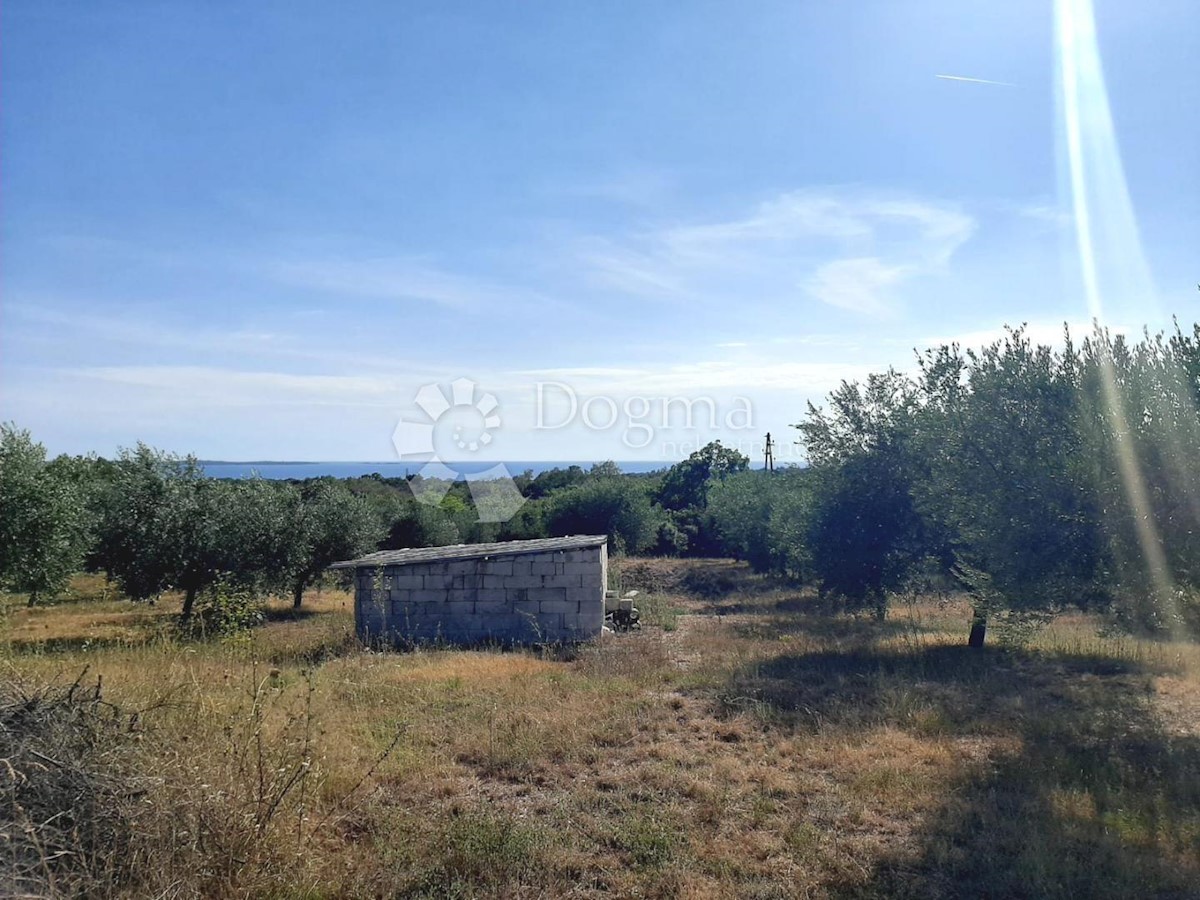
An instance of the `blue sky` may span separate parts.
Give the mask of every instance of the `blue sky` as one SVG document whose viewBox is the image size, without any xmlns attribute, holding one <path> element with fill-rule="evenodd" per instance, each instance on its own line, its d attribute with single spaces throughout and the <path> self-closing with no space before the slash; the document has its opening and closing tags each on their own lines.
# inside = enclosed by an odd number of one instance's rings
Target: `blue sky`
<svg viewBox="0 0 1200 900">
<path fill-rule="evenodd" d="M 714 436 L 750 449 L 767 429 L 791 441 L 788 425 L 842 379 L 912 362 L 912 348 L 951 338 L 975 344 L 1020 321 L 1046 340 L 1091 318 L 1080 280 L 1053 2 L 977 4 L 935 0 L 718 3 L 69 3 L 8 0 L 0 17 L 0 415 L 30 429 L 53 452 L 111 452 L 138 441 L 214 459 L 391 459 L 396 422 L 426 415 L 414 402 L 422 385 L 467 377 L 497 397 L 503 422 L 482 454 L 491 459 L 670 458 Z M 1200 119 L 1200 12 L 1191 0 L 1096 0 L 1095 22 L 1104 77 L 1083 81 L 1087 207 L 1099 220 L 1106 323 L 1127 329 L 1194 321 L 1200 302 Z M 664 429 L 659 410 L 670 397 L 710 401 L 717 414 L 687 430 L 677 414 Z M 655 425 L 646 445 L 630 435 L 630 422 Z M 1081 23 L 1087 0 L 1058 0 Z"/>
</svg>

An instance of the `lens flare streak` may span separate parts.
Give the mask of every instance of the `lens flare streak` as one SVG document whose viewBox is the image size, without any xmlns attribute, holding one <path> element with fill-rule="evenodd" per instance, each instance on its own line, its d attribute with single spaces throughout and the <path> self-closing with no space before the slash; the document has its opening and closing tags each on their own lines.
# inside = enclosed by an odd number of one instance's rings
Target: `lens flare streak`
<svg viewBox="0 0 1200 900">
<path fill-rule="evenodd" d="M 1078 255 L 1085 296 L 1091 316 L 1101 327 L 1105 322 L 1105 297 L 1115 295 L 1126 304 L 1157 307 L 1117 144 L 1100 55 L 1092 0 L 1056 0 L 1055 13 L 1059 92 Z M 1176 622 L 1173 578 L 1164 552 L 1142 468 L 1133 443 L 1121 391 L 1111 359 L 1101 353 L 1101 385 L 1110 432 L 1114 437 L 1117 467 L 1129 506 L 1133 513 L 1139 545 L 1158 600 L 1167 607 L 1169 621 Z"/>
</svg>

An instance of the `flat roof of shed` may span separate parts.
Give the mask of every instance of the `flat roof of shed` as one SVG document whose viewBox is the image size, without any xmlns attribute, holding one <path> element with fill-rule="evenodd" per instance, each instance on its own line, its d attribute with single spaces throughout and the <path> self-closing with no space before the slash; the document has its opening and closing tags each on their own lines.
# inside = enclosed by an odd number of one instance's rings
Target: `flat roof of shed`
<svg viewBox="0 0 1200 900">
<path fill-rule="evenodd" d="M 525 540 L 378 551 L 353 560 L 337 562 L 328 567 L 332 569 L 404 565 L 418 563 L 480 558 L 496 556 L 559 551 L 598 546 L 607 542 L 607 535 L 580 535 L 565 537 Z"/>
</svg>

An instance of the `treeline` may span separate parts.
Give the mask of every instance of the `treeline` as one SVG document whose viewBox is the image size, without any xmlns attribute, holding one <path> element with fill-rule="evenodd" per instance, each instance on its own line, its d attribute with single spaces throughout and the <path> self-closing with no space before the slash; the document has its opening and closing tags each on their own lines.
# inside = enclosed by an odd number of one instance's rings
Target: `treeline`
<svg viewBox="0 0 1200 900">
<path fill-rule="evenodd" d="M 26 432 L 5 424 L 0 435 L 0 579 L 8 589 L 28 595 L 30 606 L 61 593 L 72 574 L 83 569 L 103 572 L 132 600 L 152 600 L 168 589 L 184 592 L 183 618 L 189 619 L 199 596 L 218 587 L 241 593 L 288 593 L 299 607 L 305 590 L 319 578 L 330 563 L 374 548 L 383 528 L 367 503 L 330 478 L 299 484 L 269 482 L 261 479 L 221 480 L 206 477 L 194 458 L 182 458 L 140 445 L 112 459 L 61 456 L 48 461 L 43 447 Z"/>
<path fill-rule="evenodd" d="M 1200 326 L 1131 342 L 1098 329 L 1078 346 L 1067 333 L 1062 348 L 1034 344 L 1021 329 L 978 351 L 946 345 L 920 355 L 915 373 L 887 372 L 869 377 L 864 384 L 844 384 L 797 424 L 811 465 L 806 471 L 763 480 L 755 473 L 731 477 L 713 490 L 708 507 L 730 551 L 759 567 L 812 581 L 828 596 L 883 617 L 890 596 L 935 584 L 966 592 L 975 604 L 970 642 L 982 645 L 989 620 L 1020 629 L 1065 607 L 1107 610 L 1131 625 L 1195 635 L 1200 617 Z"/>
<path fill-rule="evenodd" d="M 718 552 L 721 546 L 699 512 L 709 482 L 746 467 L 749 460 L 714 443 L 672 469 L 647 476 L 622 474 L 613 462 L 522 474 L 513 479 L 525 502 L 508 522 L 480 521 L 491 491 L 513 490 L 510 483 L 465 484 L 372 476 L 342 480 L 326 477 L 305 480 L 219 479 L 206 476 L 196 458 L 171 455 L 140 444 L 111 460 L 95 456 L 61 456 L 48 460 L 44 447 L 14 424 L 0 427 L 0 586 L 27 595 L 30 606 L 59 596 L 78 570 L 102 572 L 132 600 L 153 601 L 168 589 L 183 593 L 182 618 L 190 619 L 199 600 L 207 613 L 231 596 L 249 600 L 269 594 L 287 594 L 299 608 L 306 590 L 320 579 L 330 563 L 377 550 L 590 533 L 608 534 L 613 552 Z M 432 493 L 437 503 L 420 502 Z"/>
<path fill-rule="evenodd" d="M 527 539 L 578 534 L 607 534 L 613 553 L 714 555 L 723 547 L 705 510 L 709 486 L 733 473 L 746 471 L 750 460 L 745 456 L 714 441 L 675 466 L 651 473 L 623 473 L 613 461 L 603 462 L 586 469 L 577 465 L 545 471 L 535 476 L 528 470 L 512 479 L 524 502 L 507 522 L 480 521 L 479 509 L 488 507 L 488 490 L 505 490 L 511 486 L 497 482 L 439 484 L 438 494 L 446 493 L 437 506 L 413 501 L 426 492 L 419 476 L 408 479 L 389 479 L 372 476 L 346 480 L 349 490 L 365 498 L 393 523 L 381 545 L 386 548 Z"/>
<path fill-rule="evenodd" d="M 112 459 L 62 456 L 51 460 L 28 433 L 7 425 L 0 436 L 0 583 L 35 602 L 55 596 L 79 568 L 105 572 L 131 599 L 150 600 L 169 588 L 183 592 L 186 618 L 197 600 L 221 590 L 288 594 L 296 606 L 330 563 L 365 551 L 587 533 L 607 533 L 613 552 L 740 557 L 761 571 L 812 584 L 843 608 L 885 614 L 890 597 L 933 587 L 966 591 L 976 607 L 971 640 L 981 644 L 989 620 L 1020 626 L 1068 606 L 1110 610 L 1128 622 L 1160 629 L 1197 627 L 1200 568 L 1200 330 L 1128 340 L 1098 330 L 1077 346 L 1068 334 L 1059 348 L 1034 344 L 1021 329 L 979 351 L 943 346 L 920 354 L 915 371 L 874 374 L 861 384 L 844 384 L 796 424 L 811 465 L 772 472 L 750 471 L 747 457 L 715 441 L 674 466 L 649 474 L 623 474 L 613 462 L 517 475 L 515 482 L 524 502 L 508 522 L 479 521 L 492 492 L 513 486 L 367 477 L 297 481 L 219 480 L 206 477 L 197 462 L 139 446 Z"/>
</svg>

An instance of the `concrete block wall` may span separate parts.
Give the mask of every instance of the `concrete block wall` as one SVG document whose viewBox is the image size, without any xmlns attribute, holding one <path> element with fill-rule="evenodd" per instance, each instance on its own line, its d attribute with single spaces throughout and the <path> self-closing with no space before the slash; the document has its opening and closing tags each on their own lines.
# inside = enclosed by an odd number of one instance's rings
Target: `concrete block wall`
<svg viewBox="0 0 1200 900">
<path fill-rule="evenodd" d="M 360 568 L 356 569 L 356 630 L 363 640 L 395 643 L 443 641 L 448 643 L 469 644 L 492 641 L 529 643 L 590 640 L 599 637 L 604 621 L 604 592 L 607 585 L 607 552 L 605 544 L 586 548 Z"/>
</svg>

